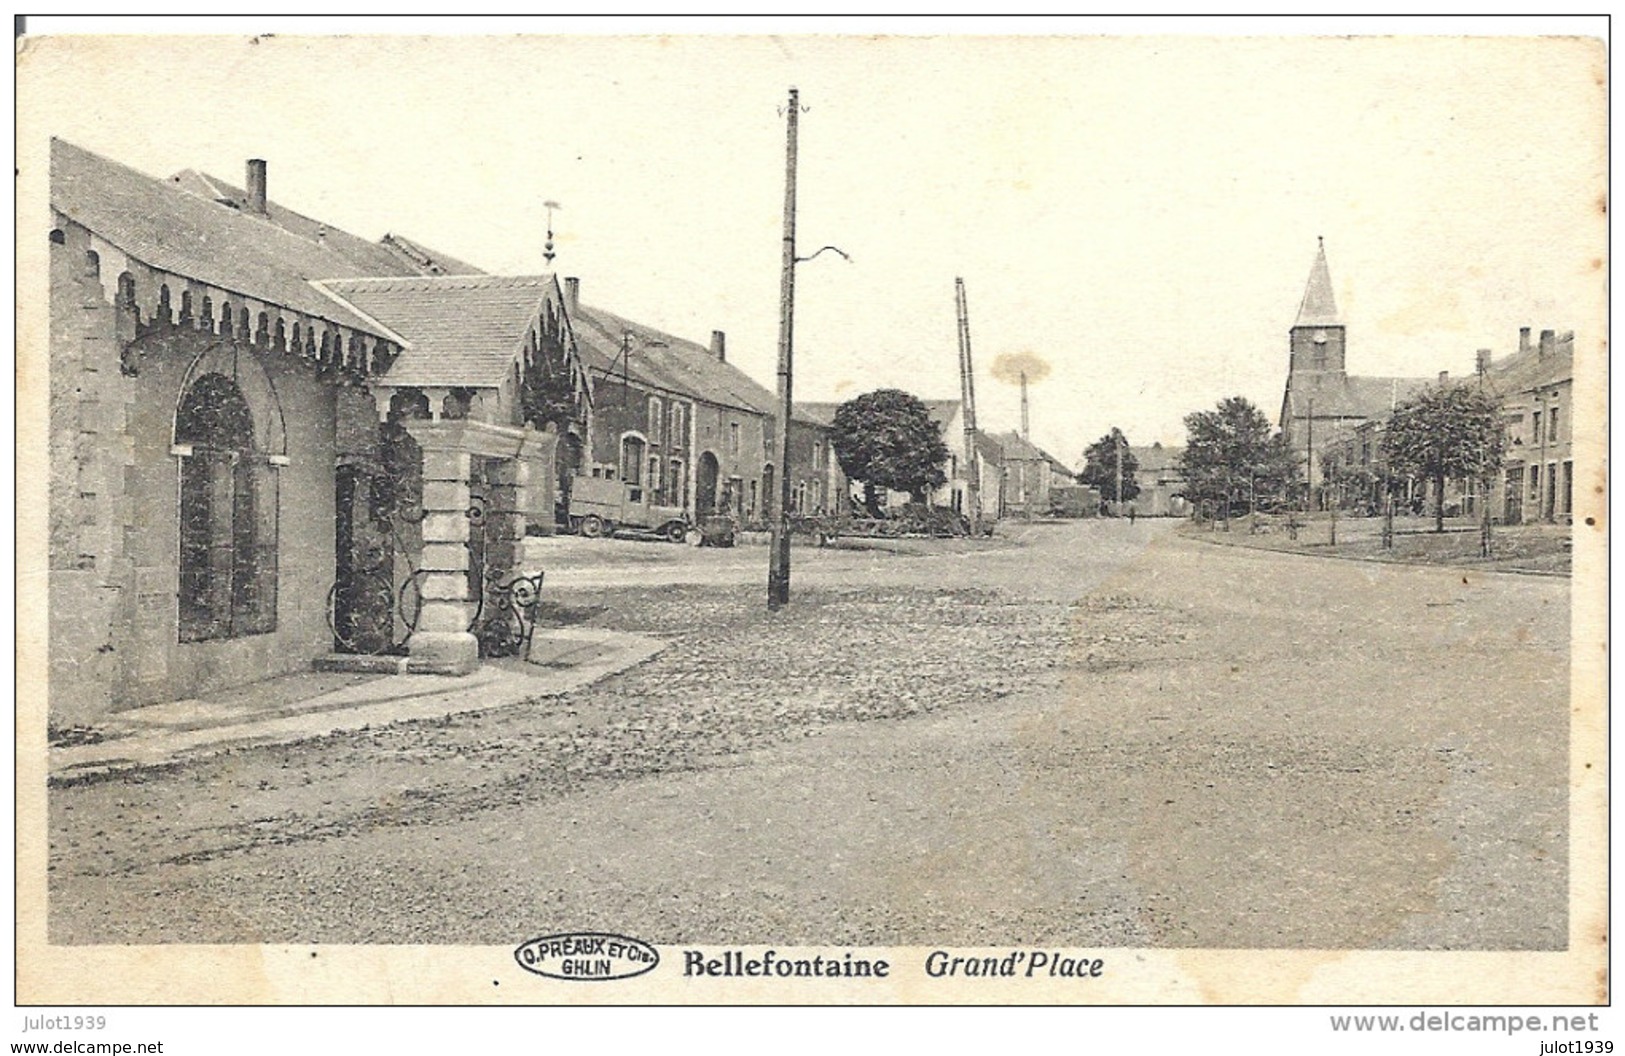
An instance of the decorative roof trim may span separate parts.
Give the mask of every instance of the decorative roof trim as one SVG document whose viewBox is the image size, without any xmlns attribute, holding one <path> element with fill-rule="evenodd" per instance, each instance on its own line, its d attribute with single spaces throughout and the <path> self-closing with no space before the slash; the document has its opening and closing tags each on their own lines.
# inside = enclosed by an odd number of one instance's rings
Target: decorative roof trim
<svg viewBox="0 0 1625 1056">
<path fill-rule="evenodd" d="M 93 230 L 59 212 L 60 222 L 69 223 L 84 231 L 90 250 L 96 254 L 98 283 L 104 300 L 111 306 L 131 308 L 142 325 L 186 325 L 289 354 L 301 354 L 324 365 L 352 370 L 364 376 L 386 368 L 398 353 L 400 345 L 389 338 L 297 311 L 282 305 L 147 264 Z"/>
</svg>

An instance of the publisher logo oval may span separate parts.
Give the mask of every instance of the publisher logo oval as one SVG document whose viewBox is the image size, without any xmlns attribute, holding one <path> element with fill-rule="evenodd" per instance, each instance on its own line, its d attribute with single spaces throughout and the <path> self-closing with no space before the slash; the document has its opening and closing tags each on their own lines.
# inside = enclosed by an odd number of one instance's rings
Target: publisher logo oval
<svg viewBox="0 0 1625 1056">
<path fill-rule="evenodd" d="M 601 981 L 631 978 L 652 970 L 659 962 L 659 954 L 651 945 L 634 938 L 608 933 L 585 932 L 546 936 L 527 941 L 515 949 L 515 959 L 524 970 L 550 978 L 575 981 Z"/>
</svg>

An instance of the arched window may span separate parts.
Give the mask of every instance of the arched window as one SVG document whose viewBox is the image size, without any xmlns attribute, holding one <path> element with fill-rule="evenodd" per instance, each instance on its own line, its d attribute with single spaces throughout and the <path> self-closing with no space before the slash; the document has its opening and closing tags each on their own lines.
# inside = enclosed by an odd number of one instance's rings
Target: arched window
<svg viewBox="0 0 1625 1056">
<path fill-rule="evenodd" d="M 179 639 L 184 642 L 240 637 L 276 629 L 276 561 L 277 480 L 265 454 L 258 449 L 251 409 L 236 383 L 220 373 L 204 373 L 191 383 L 177 411 L 175 440 L 181 447 L 179 589 Z"/>
</svg>

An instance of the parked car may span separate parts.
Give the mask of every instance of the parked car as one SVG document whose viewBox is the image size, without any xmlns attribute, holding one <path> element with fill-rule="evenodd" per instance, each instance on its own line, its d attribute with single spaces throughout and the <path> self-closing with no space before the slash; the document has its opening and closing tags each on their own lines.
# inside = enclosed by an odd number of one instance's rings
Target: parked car
<svg viewBox="0 0 1625 1056">
<path fill-rule="evenodd" d="M 658 534 L 673 542 L 684 542 L 692 526 L 683 508 L 655 503 L 653 494 L 640 484 L 624 480 L 577 476 L 570 482 L 569 529 L 587 538 L 609 536 L 624 530 Z"/>
</svg>

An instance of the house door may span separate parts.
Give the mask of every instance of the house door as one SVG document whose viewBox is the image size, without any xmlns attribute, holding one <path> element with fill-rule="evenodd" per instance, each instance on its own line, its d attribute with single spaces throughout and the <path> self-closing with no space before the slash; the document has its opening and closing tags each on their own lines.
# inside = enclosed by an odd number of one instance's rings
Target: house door
<svg viewBox="0 0 1625 1056">
<path fill-rule="evenodd" d="M 556 479 L 555 522 L 562 530 L 569 526 L 569 512 L 573 480 L 581 465 L 582 439 L 571 432 L 560 435 L 556 456 Z"/>
<path fill-rule="evenodd" d="M 697 519 L 715 512 L 717 503 L 717 488 L 719 473 L 719 465 L 715 455 L 708 451 L 700 456 L 697 470 L 695 514 Z"/>
<path fill-rule="evenodd" d="M 414 563 L 421 552 L 422 493 L 421 450 L 403 428 L 394 422 L 381 428 L 378 445 L 370 456 L 335 467 L 335 578 L 328 595 L 327 616 L 336 651 L 367 654 L 401 653 L 416 621 L 421 602 Z"/>
</svg>

